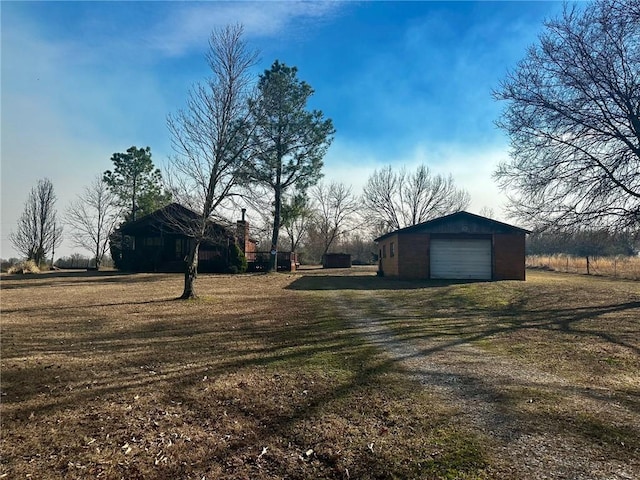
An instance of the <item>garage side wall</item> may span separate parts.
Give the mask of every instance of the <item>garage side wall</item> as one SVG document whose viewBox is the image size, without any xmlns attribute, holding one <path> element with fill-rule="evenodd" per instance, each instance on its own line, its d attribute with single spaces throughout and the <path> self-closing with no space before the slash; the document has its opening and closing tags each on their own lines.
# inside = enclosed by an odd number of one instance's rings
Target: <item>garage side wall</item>
<svg viewBox="0 0 640 480">
<path fill-rule="evenodd" d="M 430 234 L 424 233 L 414 233 L 412 234 L 406 234 L 398 236 L 398 251 L 396 256 L 399 257 L 398 271 L 401 278 L 406 279 L 429 279 L 429 254 Z"/>
<path fill-rule="evenodd" d="M 379 269 L 383 272 L 384 276 L 393 277 L 399 277 L 398 258 L 399 260 L 398 251 L 398 235 L 391 235 L 378 244 L 379 252 Z"/>
<path fill-rule="evenodd" d="M 494 262 L 494 280 L 525 280 L 525 233 L 500 234 L 496 233 L 494 236 L 493 248 Z"/>
</svg>

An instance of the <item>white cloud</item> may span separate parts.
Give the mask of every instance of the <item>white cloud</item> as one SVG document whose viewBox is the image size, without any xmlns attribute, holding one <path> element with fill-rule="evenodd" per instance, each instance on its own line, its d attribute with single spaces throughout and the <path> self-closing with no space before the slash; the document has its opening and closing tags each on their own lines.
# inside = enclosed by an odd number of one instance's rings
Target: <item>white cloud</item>
<svg viewBox="0 0 640 480">
<path fill-rule="evenodd" d="M 243 25 L 248 38 L 257 37 L 286 36 L 290 34 L 295 22 L 307 19 L 316 19 L 333 14 L 340 6 L 340 2 L 223 2 L 185 3 L 175 4 L 174 11 L 151 32 L 152 44 L 167 55 L 180 55 L 194 48 L 202 49 L 213 29 L 227 25 L 239 23 Z"/>
</svg>

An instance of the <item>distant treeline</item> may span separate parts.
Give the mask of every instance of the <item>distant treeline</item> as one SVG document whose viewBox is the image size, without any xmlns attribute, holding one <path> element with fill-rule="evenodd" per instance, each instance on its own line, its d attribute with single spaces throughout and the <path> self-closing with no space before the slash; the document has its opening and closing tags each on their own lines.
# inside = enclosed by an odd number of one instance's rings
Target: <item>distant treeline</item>
<svg viewBox="0 0 640 480">
<path fill-rule="evenodd" d="M 91 258 L 81 254 L 75 253 L 71 255 L 59 258 L 55 261 L 54 266 L 61 269 L 89 269 L 96 268 L 96 263 L 95 258 Z M 110 257 L 103 258 L 100 267 L 112 267 L 113 263 Z"/>
<path fill-rule="evenodd" d="M 62 269 L 94 269 L 96 264 L 95 259 L 81 254 L 75 253 L 68 256 L 58 258 L 54 263 L 54 267 Z M 24 259 L 18 258 L 10 258 L 8 259 L 0 259 L 0 267 L 2 272 L 7 272 L 12 267 L 24 262 Z M 101 267 L 113 267 L 113 263 L 110 257 L 105 257 L 101 263 Z M 51 267 L 50 263 L 44 262 L 40 267 L 47 270 Z"/>
</svg>

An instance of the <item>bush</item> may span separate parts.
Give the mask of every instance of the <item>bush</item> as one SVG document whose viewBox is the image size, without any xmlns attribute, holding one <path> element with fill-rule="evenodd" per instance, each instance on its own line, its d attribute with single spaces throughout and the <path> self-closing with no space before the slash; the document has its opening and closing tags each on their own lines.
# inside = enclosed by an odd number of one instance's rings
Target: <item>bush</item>
<svg viewBox="0 0 640 480">
<path fill-rule="evenodd" d="M 13 257 L 8 259 L 0 259 L 0 270 L 3 272 L 8 272 L 11 267 L 13 267 L 21 262 L 21 260 L 17 258 Z"/>
<path fill-rule="evenodd" d="M 238 273 L 242 273 L 246 272 L 247 268 L 247 261 L 245 256 L 241 249 L 235 243 L 230 247 L 229 258 L 229 264 L 228 271 L 233 274 Z"/>
<path fill-rule="evenodd" d="M 41 271 L 33 260 L 28 260 L 23 262 L 22 262 L 9 268 L 8 273 L 11 274 L 21 274 L 38 273 Z"/>
</svg>

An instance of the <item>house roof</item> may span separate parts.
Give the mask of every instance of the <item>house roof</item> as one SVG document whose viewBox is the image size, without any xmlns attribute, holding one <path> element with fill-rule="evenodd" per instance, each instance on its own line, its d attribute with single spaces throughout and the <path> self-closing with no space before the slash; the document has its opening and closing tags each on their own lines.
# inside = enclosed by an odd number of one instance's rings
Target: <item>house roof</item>
<svg viewBox="0 0 640 480">
<path fill-rule="evenodd" d="M 160 232 L 172 234 L 182 234 L 188 236 L 193 236 L 188 233 L 190 230 L 197 231 L 198 222 L 201 220 L 201 215 L 177 203 L 172 203 L 136 220 L 125 224 L 120 227 L 120 231 L 126 235 L 133 235 L 143 233 L 149 233 Z M 230 235 L 225 226 L 209 220 L 209 228 L 215 229 L 219 232 L 226 232 Z"/>
<path fill-rule="evenodd" d="M 447 215 L 418 224 L 393 231 L 376 238 L 374 241 L 378 242 L 388 237 L 396 234 L 417 233 L 447 233 L 451 234 L 462 233 L 514 233 L 518 232 L 528 234 L 529 230 L 524 229 L 492 219 L 464 211 L 460 211 L 452 214 Z"/>
</svg>

